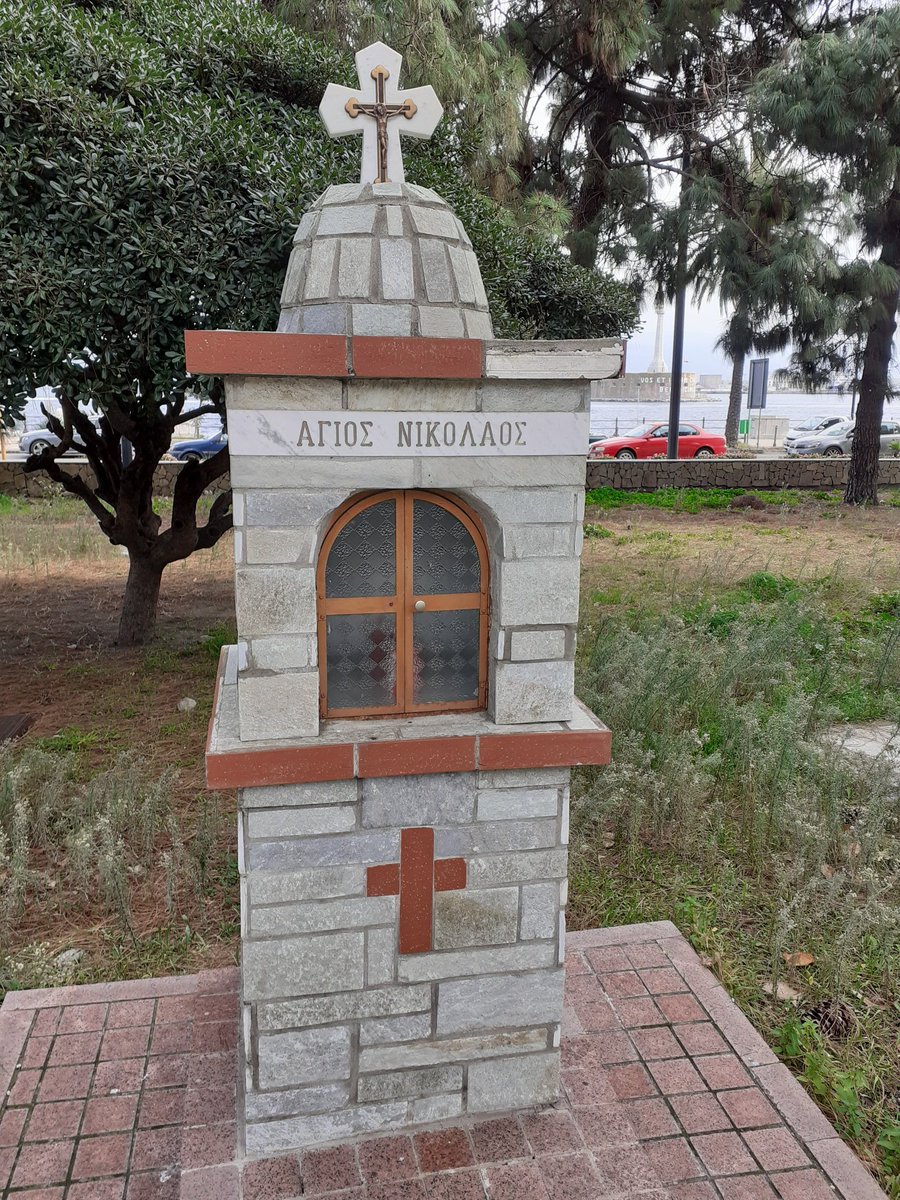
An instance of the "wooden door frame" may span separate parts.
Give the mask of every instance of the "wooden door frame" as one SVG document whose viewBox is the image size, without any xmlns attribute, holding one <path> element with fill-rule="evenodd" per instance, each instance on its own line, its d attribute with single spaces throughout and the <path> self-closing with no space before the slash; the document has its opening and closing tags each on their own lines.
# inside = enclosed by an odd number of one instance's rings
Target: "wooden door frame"
<svg viewBox="0 0 900 1200">
<path fill-rule="evenodd" d="M 356 494 L 336 509 L 320 548 L 316 570 L 316 580 L 320 715 L 324 718 L 402 716 L 449 711 L 472 711 L 486 708 L 488 687 L 489 559 L 486 539 L 478 517 L 460 497 L 443 492 L 414 489 L 393 489 Z M 327 621 L 330 616 L 364 613 L 394 615 L 396 659 L 395 667 L 397 704 L 377 707 L 329 709 L 327 690 Z M 414 606 L 417 600 L 425 600 L 429 611 L 479 611 L 478 695 L 474 700 L 413 705 L 414 661 L 412 650 Z M 395 501 L 395 593 L 389 596 L 326 598 L 325 579 L 329 554 L 342 529 L 363 510 L 386 500 Z M 416 500 L 437 504 L 461 521 L 472 538 L 479 556 L 480 587 L 478 592 L 455 594 L 412 594 L 413 505 Z"/>
</svg>

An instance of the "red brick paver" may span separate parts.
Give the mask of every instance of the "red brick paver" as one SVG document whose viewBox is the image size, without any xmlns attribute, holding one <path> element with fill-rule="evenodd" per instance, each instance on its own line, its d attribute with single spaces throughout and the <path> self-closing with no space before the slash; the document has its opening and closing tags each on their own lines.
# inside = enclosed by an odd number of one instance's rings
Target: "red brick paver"
<svg viewBox="0 0 900 1200">
<path fill-rule="evenodd" d="M 237 971 L 211 971 L 196 976 L 8 994 L 0 1013 L 0 1197 L 4 1200 L 295 1200 L 306 1196 L 330 1200 L 613 1200 L 884 1200 L 884 1194 L 669 922 L 569 935 L 562 1059 L 563 1097 L 549 1110 L 474 1119 L 251 1162 L 240 1158 L 237 1107 Z"/>
</svg>

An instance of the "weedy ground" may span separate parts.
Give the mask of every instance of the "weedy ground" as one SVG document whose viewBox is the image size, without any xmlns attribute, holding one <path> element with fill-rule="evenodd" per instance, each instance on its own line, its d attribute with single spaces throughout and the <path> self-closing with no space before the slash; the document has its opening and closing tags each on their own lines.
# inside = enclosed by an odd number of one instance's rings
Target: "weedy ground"
<svg viewBox="0 0 900 1200">
<path fill-rule="evenodd" d="M 900 729 L 900 524 L 891 510 L 827 517 L 831 502 L 791 498 L 757 513 L 722 511 L 694 515 L 653 504 L 588 509 L 578 668 L 578 693 L 614 730 L 612 766 L 578 773 L 573 791 L 570 925 L 582 927 L 666 918 L 673 919 L 895 1197 L 900 1195 L 900 1013 L 898 933 L 900 889 L 900 783 L 886 762 L 851 758 L 839 746 L 846 722 L 880 720 Z"/>
<path fill-rule="evenodd" d="M 900 1012 L 897 926 L 900 838 L 897 792 L 884 763 L 852 760 L 822 734 L 849 721 L 900 721 L 900 507 L 848 514 L 831 494 L 760 493 L 764 509 L 729 509 L 734 493 L 603 493 L 591 493 L 587 512 L 578 667 L 578 693 L 615 732 L 612 766 L 578 773 L 574 783 L 570 928 L 668 918 L 680 927 L 894 1196 L 900 1197 Z M 239 935 L 233 795 L 205 793 L 203 751 L 218 647 L 233 636 L 230 538 L 165 573 L 158 641 L 145 651 L 120 652 L 111 647 L 127 561 L 106 543 L 77 502 L 53 496 L 42 502 L 0 502 L 0 710 L 37 713 L 34 729 L 0 758 L 0 989 L 184 971 L 235 960 Z M 73 972 L 60 972 L 54 956 L 72 946 L 87 951 Z M 179 713 L 176 702 L 188 695 L 197 709 Z"/>
</svg>

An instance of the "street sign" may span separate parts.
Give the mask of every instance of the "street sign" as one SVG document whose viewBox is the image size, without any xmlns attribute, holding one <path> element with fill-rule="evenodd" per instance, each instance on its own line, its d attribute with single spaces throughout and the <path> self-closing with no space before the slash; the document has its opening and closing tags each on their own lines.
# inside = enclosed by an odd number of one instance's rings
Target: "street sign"
<svg viewBox="0 0 900 1200">
<path fill-rule="evenodd" d="M 758 409 L 766 408 L 769 367 L 769 358 L 751 359 L 750 366 L 748 392 L 748 406 L 749 410 Z"/>
</svg>

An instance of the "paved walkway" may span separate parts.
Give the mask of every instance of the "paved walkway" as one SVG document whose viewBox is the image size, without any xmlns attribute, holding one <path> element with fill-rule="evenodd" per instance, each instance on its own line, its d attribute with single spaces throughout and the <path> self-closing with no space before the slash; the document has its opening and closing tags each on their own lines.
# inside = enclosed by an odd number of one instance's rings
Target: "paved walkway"
<svg viewBox="0 0 900 1200">
<path fill-rule="evenodd" d="M 605 1197 L 669 1200 L 883 1200 L 885 1195 L 669 922 L 569 935 L 563 1057 L 564 1098 L 552 1109 L 365 1141 L 257 1162 L 240 1160 L 236 1116 L 237 972 L 229 969 L 187 977 L 10 993 L 0 1012 L 0 1189 L 11 1200 L 289 1200 L 303 1195 L 339 1200 L 594 1200 Z"/>
</svg>

